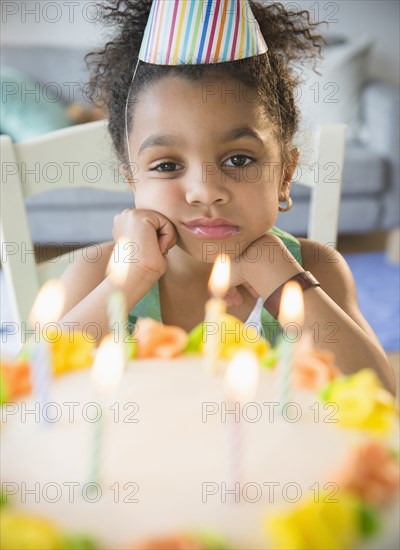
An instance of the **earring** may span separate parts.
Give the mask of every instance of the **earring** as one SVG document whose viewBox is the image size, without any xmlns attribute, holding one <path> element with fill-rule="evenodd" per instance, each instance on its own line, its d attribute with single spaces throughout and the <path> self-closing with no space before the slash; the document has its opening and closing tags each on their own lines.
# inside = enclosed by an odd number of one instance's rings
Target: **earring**
<svg viewBox="0 0 400 550">
<path fill-rule="evenodd" d="M 286 197 L 285 195 L 285 200 L 283 201 L 278 201 L 281 202 L 287 202 L 287 206 L 285 207 L 283 207 L 279 205 L 279 212 L 285 212 L 289 211 L 292 207 L 293 205 L 293 201 L 289 195 Z"/>
</svg>

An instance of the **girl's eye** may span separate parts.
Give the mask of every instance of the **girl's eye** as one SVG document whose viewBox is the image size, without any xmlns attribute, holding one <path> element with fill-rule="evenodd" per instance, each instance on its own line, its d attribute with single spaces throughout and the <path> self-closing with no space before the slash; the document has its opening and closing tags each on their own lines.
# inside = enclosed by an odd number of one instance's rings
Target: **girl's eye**
<svg viewBox="0 0 400 550">
<path fill-rule="evenodd" d="M 233 159 L 236 159 L 236 161 L 231 161 L 233 162 L 234 162 L 233 167 L 239 168 L 247 165 L 249 163 L 245 164 L 245 160 L 248 159 L 251 163 L 254 159 L 246 155 L 242 155 L 238 154 L 239 155 L 235 155 L 229 158 L 228 161 L 230 161 Z M 232 167 L 232 165 L 227 165 L 230 167 Z"/>
<path fill-rule="evenodd" d="M 176 163 L 172 162 L 163 162 L 151 169 L 151 171 L 166 172 L 174 172 L 177 166 L 181 166 Z"/>
<path fill-rule="evenodd" d="M 229 158 L 227 162 L 232 160 L 233 164 L 227 166 L 230 167 L 240 168 L 254 161 L 254 159 L 245 155 L 241 155 L 237 154 L 239 155 L 234 155 Z M 151 169 L 151 171 L 164 172 L 172 172 L 176 171 L 176 167 L 182 167 L 178 164 L 173 162 L 166 162 L 158 163 L 158 165 Z M 246 159 L 249 161 L 246 164 Z"/>
</svg>

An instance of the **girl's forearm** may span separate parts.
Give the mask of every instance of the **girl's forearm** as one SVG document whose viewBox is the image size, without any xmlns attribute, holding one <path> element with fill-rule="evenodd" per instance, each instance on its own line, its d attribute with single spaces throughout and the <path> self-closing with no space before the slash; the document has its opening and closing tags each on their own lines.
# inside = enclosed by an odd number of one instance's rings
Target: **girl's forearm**
<svg viewBox="0 0 400 550">
<path fill-rule="evenodd" d="M 108 307 L 109 298 L 113 288 L 110 277 L 107 277 L 82 300 L 63 316 L 59 323 L 62 330 L 70 334 L 75 331 L 80 332 L 84 332 L 93 341 L 98 344 L 105 335 L 109 332 Z M 135 306 L 152 287 L 155 282 L 152 277 L 146 276 L 142 272 L 135 269 L 131 269 L 126 282 L 123 288 L 127 302 L 127 313 Z"/>
</svg>

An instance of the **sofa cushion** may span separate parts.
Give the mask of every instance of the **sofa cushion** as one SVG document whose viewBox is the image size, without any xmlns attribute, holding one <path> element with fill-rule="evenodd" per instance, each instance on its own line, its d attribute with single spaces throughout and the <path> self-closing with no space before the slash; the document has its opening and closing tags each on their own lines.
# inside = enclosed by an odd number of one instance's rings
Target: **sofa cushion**
<svg viewBox="0 0 400 550">
<path fill-rule="evenodd" d="M 85 244 L 109 241 L 112 240 L 112 231 L 113 219 L 115 215 L 121 210 L 115 206 L 108 207 L 104 206 L 103 208 L 89 209 L 75 209 L 71 210 L 56 208 L 50 210 L 46 209 L 37 209 L 33 211 L 28 211 L 28 221 L 33 242 L 40 244 L 57 244 L 61 245 L 74 244 Z M 48 259 L 44 256 L 44 260 Z"/>
<path fill-rule="evenodd" d="M 379 196 L 370 194 L 369 196 L 360 198 L 354 197 L 347 198 L 345 202 L 342 202 L 339 215 L 339 234 L 354 234 L 375 231 L 383 226 L 384 222 L 381 213 L 381 202 Z M 294 203 L 292 210 L 279 214 L 275 225 L 282 229 L 298 236 L 307 236 L 307 230 L 309 211 L 309 203 L 305 201 L 299 201 Z"/>
<path fill-rule="evenodd" d="M 66 112 L 66 105 L 59 97 L 53 86 L 43 86 L 30 79 L 26 74 L 12 67 L 2 65 L 0 75 L 1 97 L 1 106 L 0 129 L 1 133 L 9 135 L 13 141 L 17 142 L 28 139 L 69 126 L 70 122 Z"/>
<path fill-rule="evenodd" d="M 92 210 L 109 206 L 115 206 L 125 208 L 134 207 L 134 196 L 133 192 L 111 192 L 87 189 L 86 187 L 81 189 L 57 189 L 53 191 L 47 191 L 28 198 L 26 202 L 29 211 L 46 208 L 57 208 L 67 210 L 76 209 L 81 211 L 86 209 Z"/>
<path fill-rule="evenodd" d="M 84 60 L 84 56 L 89 50 L 59 47 L 39 46 L 28 47 L 24 46 L 3 46 L 1 54 L 1 60 L 3 64 L 13 67 L 27 75 L 34 81 L 50 86 L 64 102 L 71 103 L 76 101 L 90 107 L 87 95 L 87 83 L 89 76 Z"/>
<path fill-rule="evenodd" d="M 388 161 L 376 151 L 372 150 L 356 141 L 347 142 L 345 154 L 342 189 L 342 197 L 350 195 L 358 195 L 362 196 L 373 193 L 377 193 L 385 190 L 386 186 L 388 166 Z M 310 195 L 310 188 L 294 183 L 293 182 L 291 194 L 293 201 L 297 199 L 304 200 L 308 199 Z"/>
</svg>

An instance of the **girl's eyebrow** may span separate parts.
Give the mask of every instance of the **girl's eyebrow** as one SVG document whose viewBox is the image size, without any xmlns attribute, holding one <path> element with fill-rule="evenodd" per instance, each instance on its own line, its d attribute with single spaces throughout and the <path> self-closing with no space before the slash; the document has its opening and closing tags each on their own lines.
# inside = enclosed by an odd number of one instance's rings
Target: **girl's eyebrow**
<svg viewBox="0 0 400 550">
<path fill-rule="evenodd" d="M 249 126 L 241 126 L 229 130 L 222 134 L 220 138 L 220 142 L 224 143 L 246 137 L 250 138 L 258 142 L 259 145 L 265 147 L 265 142 L 257 132 Z M 168 134 L 166 135 L 151 135 L 141 145 L 138 152 L 138 157 L 146 149 L 158 146 L 181 146 L 184 144 L 184 140 L 176 135 Z"/>
</svg>

